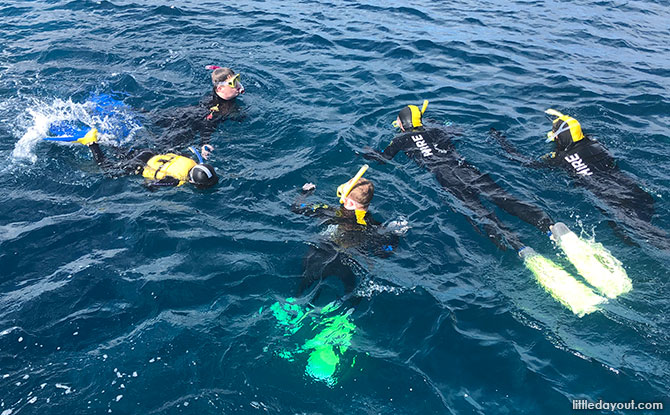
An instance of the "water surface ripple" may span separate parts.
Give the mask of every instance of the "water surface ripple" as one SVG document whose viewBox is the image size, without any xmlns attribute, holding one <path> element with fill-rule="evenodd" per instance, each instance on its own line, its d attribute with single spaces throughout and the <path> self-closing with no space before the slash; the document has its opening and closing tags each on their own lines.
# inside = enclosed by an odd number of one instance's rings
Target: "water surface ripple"
<svg viewBox="0 0 670 415">
<path fill-rule="evenodd" d="M 0 414 L 194 413 L 572 414 L 572 399 L 670 402 L 670 278 L 669 255 L 638 238 L 639 247 L 627 246 L 611 232 L 599 201 L 556 171 L 530 171 L 509 160 L 487 135 L 490 126 L 505 131 L 516 146 L 533 158 L 546 153 L 544 108 L 554 107 L 578 118 L 586 131 L 598 138 L 656 201 L 655 225 L 667 231 L 670 217 L 670 159 L 667 150 L 670 115 L 670 10 L 666 1 L 499 1 L 406 2 L 272 1 L 267 2 L 51 0 L 43 2 L 8 0 L 0 5 L 0 220 Z M 352 314 L 356 330 L 333 385 L 305 375 L 306 355 L 284 360 L 275 351 L 292 343 L 267 308 L 296 294 L 303 256 L 322 230 L 314 220 L 294 215 L 288 208 L 304 181 L 317 182 L 316 199 L 336 204 L 335 189 L 358 169 L 365 146 L 383 148 L 394 136 L 390 125 L 400 107 L 430 99 L 428 116 L 440 123 L 450 122 L 465 133 L 454 142 L 460 153 L 514 194 L 543 208 L 556 219 L 606 245 L 626 266 L 634 291 L 604 305 L 603 310 L 579 319 L 542 291 L 513 252 L 500 252 L 462 217 L 463 205 L 437 186 L 434 177 L 401 156 L 383 166 L 373 165 L 367 175 L 377 185 L 373 211 L 381 220 L 408 218 L 411 228 L 391 259 L 363 259 L 366 271 L 358 291 L 364 297 Z M 207 64 L 229 65 L 241 72 L 247 92 L 240 100 L 245 119 L 225 124 L 214 136 L 214 164 L 223 180 L 211 193 L 185 187 L 149 193 L 137 178 L 103 178 L 84 147 L 40 142 L 50 121 L 79 109 L 91 93 L 114 94 L 140 113 L 144 126 L 126 146 L 143 145 L 164 132 L 151 123 L 155 117 L 194 103 L 209 91 Z M 565 263 L 546 236 L 514 217 L 498 212 L 529 244 Z"/>
</svg>

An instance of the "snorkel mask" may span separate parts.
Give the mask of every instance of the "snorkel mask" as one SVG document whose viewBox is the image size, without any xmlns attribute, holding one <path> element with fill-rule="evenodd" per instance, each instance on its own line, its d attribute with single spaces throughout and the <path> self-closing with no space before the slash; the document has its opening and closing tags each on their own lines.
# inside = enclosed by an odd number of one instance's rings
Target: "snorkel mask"
<svg viewBox="0 0 670 415">
<path fill-rule="evenodd" d="M 398 117 L 400 120 L 400 125 L 396 119 L 392 124 L 394 128 L 401 128 L 401 124 L 404 130 L 410 130 L 414 128 L 422 127 L 422 116 L 427 108 L 429 101 L 425 99 L 421 109 L 414 105 L 409 105 L 404 108 L 399 112 Z"/>
<path fill-rule="evenodd" d="M 556 142 L 559 149 L 563 149 L 572 143 L 582 140 L 584 137 L 580 124 L 577 120 L 554 109 L 548 109 L 544 112 L 549 116 L 557 117 L 552 120 L 553 126 L 552 131 L 547 132 L 547 142 Z"/>
<path fill-rule="evenodd" d="M 240 81 L 241 74 L 237 73 L 230 79 L 226 81 L 216 83 L 216 86 L 228 86 L 232 88 L 236 88 L 236 87 Z"/>
<path fill-rule="evenodd" d="M 346 198 L 359 180 L 362 177 L 369 167 L 367 164 L 366 164 L 361 167 L 357 173 L 352 179 L 345 183 L 338 186 L 336 196 L 340 198 L 340 203 L 344 204 Z"/>
</svg>

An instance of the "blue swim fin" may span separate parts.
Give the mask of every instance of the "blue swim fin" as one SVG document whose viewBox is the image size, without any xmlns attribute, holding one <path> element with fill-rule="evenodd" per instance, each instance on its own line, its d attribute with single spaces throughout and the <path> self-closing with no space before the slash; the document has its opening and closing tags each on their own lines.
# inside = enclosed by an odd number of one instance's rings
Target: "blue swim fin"
<svg viewBox="0 0 670 415">
<path fill-rule="evenodd" d="M 70 120 L 66 120 L 62 121 L 56 122 L 49 126 L 49 136 L 42 138 L 47 141 L 58 141 L 67 142 L 76 141 L 86 135 L 90 131 L 91 127 L 79 122 Z"/>
<path fill-rule="evenodd" d="M 56 136 L 48 137 L 44 137 L 43 140 L 48 141 L 72 142 L 78 141 L 80 139 L 86 136 L 86 134 L 91 130 L 82 130 L 84 131 L 79 131 L 75 132 L 71 135 Z"/>
</svg>

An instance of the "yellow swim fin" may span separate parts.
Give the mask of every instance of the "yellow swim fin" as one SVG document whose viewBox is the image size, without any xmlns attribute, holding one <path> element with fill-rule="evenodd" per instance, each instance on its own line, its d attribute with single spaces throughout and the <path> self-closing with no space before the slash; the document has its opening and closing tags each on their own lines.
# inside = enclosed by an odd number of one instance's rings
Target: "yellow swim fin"
<svg viewBox="0 0 670 415">
<path fill-rule="evenodd" d="M 84 137 L 78 139 L 77 142 L 78 142 L 85 145 L 89 145 L 98 141 L 98 132 L 96 128 L 92 128 Z"/>
<path fill-rule="evenodd" d="M 614 298 L 632 290 L 632 283 L 620 261 L 611 254 L 602 244 L 580 238 L 563 223 L 559 222 L 550 227 L 551 231 L 551 239 L 556 242 L 566 255 L 569 260 L 586 280 L 590 284 L 609 298 Z"/>
<path fill-rule="evenodd" d="M 598 310 L 598 305 L 605 302 L 606 299 L 596 294 L 588 287 L 576 279 L 561 267 L 549 259 L 539 254 L 530 247 L 525 247 L 519 253 L 525 265 L 534 275 L 537 281 L 544 289 L 548 293 L 555 299 L 579 317 L 586 315 Z"/>
</svg>

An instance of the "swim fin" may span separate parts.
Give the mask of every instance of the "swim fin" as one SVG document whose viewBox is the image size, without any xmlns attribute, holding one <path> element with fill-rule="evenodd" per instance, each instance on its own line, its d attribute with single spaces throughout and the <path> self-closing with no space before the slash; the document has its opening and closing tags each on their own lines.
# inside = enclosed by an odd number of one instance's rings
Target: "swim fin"
<svg viewBox="0 0 670 415">
<path fill-rule="evenodd" d="M 52 136 L 44 137 L 43 140 L 48 141 L 72 142 L 77 141 L 86 136 L 90 130 L 80 130 L 78 131 L 71 131 L 68 135 L 64 135 Z"/>
<path fill-rule="evenodd" d="M 270 308 L 279 325 L 284 327 L 286 336 L 295 335 L 302 327 L 307 327 L 309 332 L 315 333 L 313 337 L 293 350 L 284 349 L 277 352 L 278 356 L 293 362 L 296 355 L 305 352 L 309 354 L 304 372 L 314 379 L 325 383 L 330 386 L 334 386 L 338 380 L 336 374 L 338 369 L 341 365 L 341 358 L 351 345 L 351 339 L 357 329 L 352 318 L 353 309 L 349 309 L 341 313 L 336 313 L 342 304 L 338 302 L 331 302 L 320 309 L 310 305 L 303 306 L 298 304 L 293 298 L 287 298 L 284 303 L 275 302 Z M 309 316 L 308 324 L 304 321 Z"/>
<path fill-rule="evenodd" d="M 613 256 L 602 244 L 580 238 L 563 223 L 559 222 L 550 227 L 551 231 L 550 238 L 558 244 L 569 260 L 586 280 L 590 284 L 610 299 L 631 291 L 632 283 L 620 261 Z"/>
<path fill-rule="evenodd" d="M 86 135 L 76 140 L 78 142 L 85 145 L 89 145 L 93 143 L 97 142 L 98 136 L 97 138 L 98 132 L 96 128 L 92 128 L 91 130 L 86 133 Z"/>
<path fill-rule="evenodd" d="M 534 275 L 537 281 L 549 294 L 579 317 L 589 314 L 597 310 L 597 306 L 607 300 L 596 294 L 588 287 L 576 279 L 562 268 L 551 260 L 539 254 L 530 247 L 524 247 L 519 251 L 519 255 L 523 260 L 524 264 Z"/>
<path fill-rule="evenodd" d="M 356 330 L 356 327 L 352 320 L 351 316 L 354 310 L 350 309 L 343 313 L 327 317 L 317 323 L 316 327 L 322 329 L 311 339 L 306 341 L 302 348 L 305 351 L 310 351 L 305 372 L 316 380 L 322 381 L 331 386 L 337 384 L 336 371 L 340 364 L 340 360 L 351 344 L 351 339 Z M 323 308 L 321 314 L 323 315 L 337 309 L 340 304 L 332 303 Z"/>
<path fill-rule="evenodd" d="M 293 298 L 287 298 L 285 303 L 275 302 L 270 308 L 279 325 L 286 326 L 287 335 L 294 334 L 302 328 L 304 319 L 310 314 L 311 310 L 304 308 L 297 304 Z"/>
<path fill-rule="evenodd" d="M 52 123 L 49 127 L 48 136 L 43 138 L 43 140 L 50 141 L 54 141 L 71 142 L 83 137 L 88 133 L 91 127 L 75 120 L 62 120 Z"/>
</svg>

